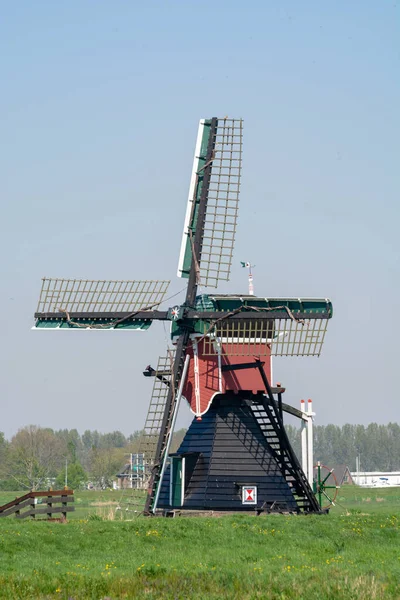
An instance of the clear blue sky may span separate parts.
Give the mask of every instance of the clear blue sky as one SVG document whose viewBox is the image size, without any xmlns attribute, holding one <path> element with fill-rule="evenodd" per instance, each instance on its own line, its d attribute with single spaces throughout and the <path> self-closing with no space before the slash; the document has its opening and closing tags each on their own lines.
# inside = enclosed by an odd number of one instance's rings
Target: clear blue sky
<svg viewBox="0 0 400 600">
<path fill-rule="evenodd" d="M 117 1 L 26 2 L 2 3 L 0 22 L 1 126 L 0 166 L 1 222 L 1 264 L 0 429 L 10 437 L 19 427 L 31 423 L 54 427 L 132 431 L 143 426 L 151 385 L 140 372 L 165 351 L 166 337 L 162 325 L 154 325 L 148 333 L 30 332 L 42 276 L 105 278 L 171 278 L 173 293 L 183 286 L 175 276 L 198 119 L 215 115 L 245 118 L 243 181 L 239 227 L 232 280 L 221 292 L 246 292 L 247 282 L 239 260 L 255 262 L 255 293 L 267 296 L 319 296 L 333 298 L 335 313 L 321 358 L 276 360 L 275 374 L 288 389 L 286 400 L 296 405 L 302 397 L 314 399 L 318 424 L 399 421 L 398 351 L 399 339 L 399 144 L 400 68 L 399 3 L 385 0 L 293 1 Z"/>
</svg>

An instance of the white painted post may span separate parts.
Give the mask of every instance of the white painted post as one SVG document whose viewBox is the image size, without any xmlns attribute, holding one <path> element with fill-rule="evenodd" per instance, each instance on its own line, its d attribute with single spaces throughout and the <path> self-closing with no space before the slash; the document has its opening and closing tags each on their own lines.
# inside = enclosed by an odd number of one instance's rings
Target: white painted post
<svg viewBox="0 0 400 600">
<path fill-rule="evenodd" d="M 249 291 L 249 295 L 253 296 L 254 295 L 254 291 L 253 276 L 251 272 L 251 268 L 250 268 L 248 277 Z"/>
<path fill-rule="evenodd" d="M 222 344 L 220 339 L 216 337 L 215 336 L 214 343 L 214 350 L 216 350 L 218 358 L 218 384 L 219 392 L 221 392 L 221 394 L 223 390 L 222 381 Z"/>
<path fill-rule="evenodd" d="M 133 489 L 133 455 L 134 454 L 130 453 L 130 488 Z"/>
<path fill-rule="evenodd" d="M 193 338 L 192 343 L 193 348 L 194 366 L 195 392 L 196 416 L 200 416 L 200 388 L 199 369 L 198 346 L 197 340 Z"/>
<path fill-rule="evenodd" d="M 307 425 L 305 420 L 301 418 L 301 453 L 302 469 L 308 480 L 308 471 L 307 450 Z M 301 411 L 305 415 L 305 402 L 303 399 L 300 401 Z"/>
<path fill-rule="evenodd" d="M 270 382 L 270 386 L 272 387 L 274 386 L 273 381 L 273 358 L 271 354 L 270 356 L 270 377 L 271 381 Z"/>
<path fill-rule="evenodd" d="M 308 447 L 308 481 L 312 487 L 313 481 L 313 448 L 313 420 L 312 401 L 310 398 L 308 401 L 308 421 L 307 425 L 308 433 L 307 437 Z"/>
</svg>

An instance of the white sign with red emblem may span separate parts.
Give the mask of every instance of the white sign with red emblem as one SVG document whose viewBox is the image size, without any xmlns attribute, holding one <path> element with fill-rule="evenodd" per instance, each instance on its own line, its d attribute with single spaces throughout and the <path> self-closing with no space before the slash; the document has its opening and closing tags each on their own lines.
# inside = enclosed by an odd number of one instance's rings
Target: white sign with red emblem
<svg viewBox="0 0 400 600">
<path fill-rule="evenodd" d="M 242 504 L 249 504 L 253 505 L 257 504 L 257 486 L 243 486 L 242 489 Z"/>
</svg>

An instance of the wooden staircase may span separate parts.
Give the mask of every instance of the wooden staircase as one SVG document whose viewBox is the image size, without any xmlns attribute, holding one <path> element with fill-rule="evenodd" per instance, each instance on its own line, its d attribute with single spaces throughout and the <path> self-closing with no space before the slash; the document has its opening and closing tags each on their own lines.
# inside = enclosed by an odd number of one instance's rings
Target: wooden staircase
<svg viewBox="0 0 400 600">
<path fill-rule="evenodd" d="M 319 507 L 313 492 L 302 470 L 289 441 L 278 411 L 277 404 L 274 400 L 272 403 L 268 397 L 263 396 L 261 402 L 254 401 L 251 408 L 259 426 L 268 443 L 271 453 L 280 466 L 282 474 L 291 487 L 299 509 L 302 512 L 319 512 Z"/>
</svg>

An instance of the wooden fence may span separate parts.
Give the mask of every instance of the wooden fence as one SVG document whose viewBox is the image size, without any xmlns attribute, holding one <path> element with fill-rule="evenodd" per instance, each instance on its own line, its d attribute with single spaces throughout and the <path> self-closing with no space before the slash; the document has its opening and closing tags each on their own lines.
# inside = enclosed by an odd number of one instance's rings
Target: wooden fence
<svg viewBox="0 0 400 600">
<path fill-rule="evenodd" d="M 59 515 L 62 520 L 66 520 L 68 512 L 74 511 L 74 501 L 73 490 L 65 489 L 64 490 L 32 491 L 0 507 L 0 517 L 4 517 L 13 515 L 17 518 L 22 519 L 28 517 L 34 518 L 38 515 L 45 515 L 47 519 L 52 519 L 54 514 Z"/>
</svg>

